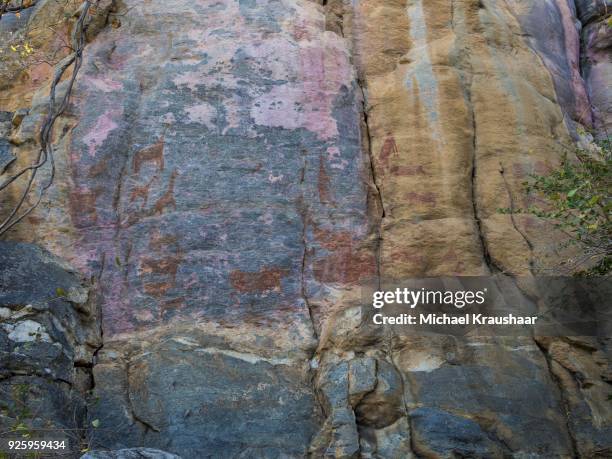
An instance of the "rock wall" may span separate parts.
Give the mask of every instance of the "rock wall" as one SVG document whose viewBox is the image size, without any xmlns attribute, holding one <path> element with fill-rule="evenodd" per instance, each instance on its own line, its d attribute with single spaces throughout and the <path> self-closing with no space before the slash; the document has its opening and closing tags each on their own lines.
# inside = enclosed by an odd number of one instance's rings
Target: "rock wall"
<svg viewBox="0 0 612 459">
<path fill-rule="evenodd" d="M 367 326 L 361 288 L 387 280 L 422 276 L 506 274 L 527 275 L 556 257 L 551 229 L 530 215 L 504 215 L 496 211 L 530 204 L 521 184 L 529 174 L 555 168 L 567 147 L 593 129 L 602 134 L 609 122 L 609 33 L 606 10 L 598 2 L 491 0 L 328 0 L 322 5 L 307 0 L 123 1 L 97 11 L 98 34 L 91 34 L 68 113 L 58 122 L 55 133 L 57 178 L 46 203 L 8 237 L 39 243 L 95 278 L 105 339 L 93 369 L 98 404 L 89 410 L 103 424 L 93 441 L 105 448 L 153 447 L 190 457 L 532 457 L 605 457 L 612 454 L 612 406 L 605 400 L 610 391 L 609 343 L 587 339 L 482 338 L 473 339 L 401 337 L 384 328 Z M 2 99 L 11 149 L 1 155 L 23 163 L 36 148 L 36 129 L 45 110 L 45 86 L 28 99 L 9 95 L 24 93 L 41 74 L 32 72 L 15 81 Z"/>
<path fill-rule="evenodd" d="M 612 65 L 610 61 L 610 52 L 612 45 L 612 34 L 610 24 L 610 11 L 612 11 L 612 3 L 608 0 L 603 1 L 587 0 L 577 0 L 576 5 L 582 32 L 582 71 L 586 84 L 591 102 L 595 126 L 601 135 L 609 135 L 612 124 L 612 103 L 609 89 L 609 83 L 612 72 Z"/>
<path fill-rule="evenodd" d="M 90 297 L 90 284 L 64 262 L 43 249 L 32 245 L 0 242 L 0 428 L 4 434 L 14 429 L 21 433 L 45 432 L 56 429 L 55 434 L 70 439 L 75 450 L 87 444 L 88 396 L 93 386 L 92 371 L 94 354 L 102 345 L 99 315 L 94 298 Z"/>
</svg>

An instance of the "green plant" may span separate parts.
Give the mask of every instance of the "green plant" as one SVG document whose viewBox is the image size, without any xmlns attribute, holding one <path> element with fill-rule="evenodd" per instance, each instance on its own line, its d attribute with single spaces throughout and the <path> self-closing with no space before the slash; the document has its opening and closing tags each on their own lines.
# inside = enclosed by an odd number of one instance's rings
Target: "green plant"
<svg viewBox="0 0 612 459">
<path fill-rule="evenodd" d="M 612 224 L 610 220 L 612 209 L 612 138 L 607 138 L 597 142 L 591 150 L 577 149 L 564 157 L 559 168 L 545 175 L 531 175 L 531 180 L 524 183 L 525 190 L 542 198 L 542 205 L 533 205 L 526 209 L 514 209 L 514 213 L 528 213 L 549 221 L 567 236 L 564 246 L 577 246 L 581 255 L 563 261 L 564 270 L 583 276 L 606 275 L 612 271 Z M 503 213 L 511 213 L 510 209 L 498 209 Z"/>
</svg>

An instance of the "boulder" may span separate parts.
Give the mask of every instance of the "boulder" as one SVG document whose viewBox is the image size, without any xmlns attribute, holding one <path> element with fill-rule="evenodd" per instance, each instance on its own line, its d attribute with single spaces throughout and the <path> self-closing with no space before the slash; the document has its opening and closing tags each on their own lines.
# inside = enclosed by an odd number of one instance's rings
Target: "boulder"
<svg viewBox="0 0 612 459">
<path fill-rule="evenodd" d="M 90 294 L 91 284 L 66 263 L 39 247 L 29 244 L 5 242 L 0 241 L 0 387 L 2 403 L 0 415 L 0 427 L 3 432 L 36 433 L 43 436 L 48 430 L 70 439 L 72 448 L 79 447 L 87 432 L 87 398 L 93 384 L 91 372 L 95 353 L 101 345 L 101 332 L 98 310 Z"/>
</svg>

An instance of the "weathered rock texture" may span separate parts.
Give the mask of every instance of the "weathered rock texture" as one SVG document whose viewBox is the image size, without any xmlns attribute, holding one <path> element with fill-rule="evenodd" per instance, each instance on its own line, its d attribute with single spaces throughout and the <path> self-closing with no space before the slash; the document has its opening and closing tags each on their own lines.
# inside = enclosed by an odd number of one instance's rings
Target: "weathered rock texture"
<svg viewBox="0 0 612 459">
<path fill-rule="evenodd" d="M 0 242 L 0 391 L 1 395 L 0 428 L 3 434 L 20 426 L 22 432 L 49 432 L 68 437 L 76 450 L 87 437 L 87 397 L 93 385 L 91 370 L 95 351 L 102 345 L 99 316 L 93 300 L 90 296 L 89 284 L 64 262 L 44 250 L 32 245 Z"/>
<path fill-rule="evenodd" d="M 529 205 L 521 183 L 531 174 L 555 168 L 567 147 L 593 129 L 601 135 L 610 122 L 609 33 L 606 10 L 596 1 L 540 0 L 328 0 L 322 5 L 307 0 L 125 1 L 98 11 L 97 36 L 92 33 L 69 111 L 56 126 L 57 179 L 49 200 L 9 237 L 40 243 L 95 278 L 103 316 L 104 344 L 93 370 L 98 404 L 90 409 L 103 425 L 93 441 L 105 448 L 153 447 L 190 457 L 562 457 L 609 457 L 612 453 L 612 405 L 605 401 L 610 391 L 609 344 L 590 339 L 504 338 L 474 339 L 397 337 L 388 329 L 368 327 L 361 288 L 388 279 L 445 275 L 527 274 L 556 258 L 551 229 L 530 215 L 502 215 L 497 209 Z M 2 98 L 4 111 L 28 110 L 26 116 L 14 117 L 8 137 L 14 146 L 0 158 L 23 160 L 36 148 L 35 130 L 45 109 L 44 90 L 19 106 L 15 97 Z M 34 74 L 13 84 L 15 94 L 31 86 Z M 101 16 L 114 24 L 103 28 Z"/>
<path fill-rule="evenodd" d="M 130 449 L 125 449 L 114 451 L 92 451 L 85 454 L 80 459 L 180 459 L 180 457 L 173 454 L 167 453 L 162 451 L 149 448 L 132 448 Z"/>
<path fill-rule="evenodd" d="M 592 106 L 594 123 L 600 135 L 610 135 L 612 124 L 612 96 L 609 89 L 612 76 L 612 63 L 610 57 L 612 46 L 612 29 L 610 21 L 610 15 L 612 11 L 612 1 L 608 0 L 597 1 L 593 0 L 576 0 L 576 6 L 582 29 L 582 47 L 581 52 L 582 71 Z"/>
</svg>

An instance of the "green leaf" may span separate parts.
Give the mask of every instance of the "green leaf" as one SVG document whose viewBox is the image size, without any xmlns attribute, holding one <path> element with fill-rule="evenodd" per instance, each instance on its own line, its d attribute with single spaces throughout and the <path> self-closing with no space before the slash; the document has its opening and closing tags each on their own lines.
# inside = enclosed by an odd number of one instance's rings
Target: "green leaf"
<svg viewBox="0 0 612 459">
<path fill-rule="evenodd" d="M 596 195 L 597 196 L 593 196 L 588 202 L 588 205 L 591 206 L 596 205 L 599 200 L 600 197 Z"/>
<path fill-rule="evenodd" d="M 65 297 L 66 295 L 66 293 L 64 289 L 60 287 L 57 287 L 56 290 L 56 295 L 59 297 Z"/>
<path fill-rule="evenodd" d="M 557 241 L 560 246 L 580 246 L 584 251 L 594 247 L 603 254 L 612 253 L 612 223 L 609 218 L 612 207 L 612 199 L 608 196 L 612 185 L 612 138 L 595 142 L 599 148 L 586 151 L 575 148 L 574 153 L 578 161 L 568 159 L 567 154 L 563 156 L 560 166 L 546 175 L 530 174 L 527 183 L 523 183 L 525 193 L 531 196 L 537 195 L 538 200 L 544 203 L 542 207 L 531 205 L 527 208 L 512 209 L 512 213 L 529 213 L 549 222 L 552 226 L 565 232 L 569 239 Z M 596 264 L 583 271 L 577 271 L 576 275 L 604 275 L 612 272 L 612 256 L 605 255 L 598 260 L 592 259 Z M 508 209 L 498 208 L 497 213 L 510 213 Z"/>
<path fill-rule="evenodd" d="M 100 422 L 99 419 L 96 419 L 91 422 L 93 423 L 91 423 L 94 428 L 98 428 L 100 426 Z"/>
</svg>

